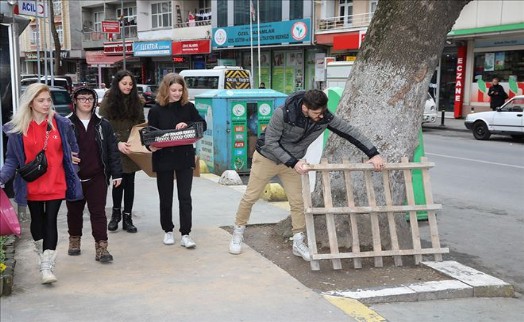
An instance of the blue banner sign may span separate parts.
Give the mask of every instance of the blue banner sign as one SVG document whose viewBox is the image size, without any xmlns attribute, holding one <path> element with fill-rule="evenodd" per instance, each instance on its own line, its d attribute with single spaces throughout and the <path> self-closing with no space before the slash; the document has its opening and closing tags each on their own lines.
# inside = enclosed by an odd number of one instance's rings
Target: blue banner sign
<svg viewBox="0 0 524 322">
<path fill-rule="evenodd" d="M 133 42 L 133 48 L 134 56 L 144 57 L 165 56 L 171 56 L 172 50 L 172 41 L 162 41 L 140 42 Z"/>
<path fill-rule="evenodd" d="M 242 47 L 249 47 L 251 44 L 251 36 L 253 39 L 253 45 L 258 46 L 258 30 L 260 29 L 260 45 L 285 44 L 311 44 L 311 23 L 309 18 L 306 19 L 267 23 L 261 23 L 259 28 L 255 22 L 252 26 L 252 32 L 250 32 L 250 25 L 234 26 L 229 27 L 213 28 L 212 48 Z"/>
</svg>

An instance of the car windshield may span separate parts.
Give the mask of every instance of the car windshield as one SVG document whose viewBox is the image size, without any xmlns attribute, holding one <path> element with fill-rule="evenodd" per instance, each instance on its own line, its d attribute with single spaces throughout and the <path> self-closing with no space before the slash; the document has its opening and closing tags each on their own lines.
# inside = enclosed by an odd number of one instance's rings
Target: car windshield
<svg viewBox="0 0 524 322">
<path fill-rule="evenodd" d="M 501 110 L 506 111 L 518 112 L 522 112 L 524 107 L 524 98 L 515 98 L 507 103 Z"/>
<path fill-rule="evenodd" d="M 69 104 L 71 103 L 71 99 L 69 93 L 66 91 L 51 91 L 52 98 L 55 105 L 62 105 Z"/>
</svg>

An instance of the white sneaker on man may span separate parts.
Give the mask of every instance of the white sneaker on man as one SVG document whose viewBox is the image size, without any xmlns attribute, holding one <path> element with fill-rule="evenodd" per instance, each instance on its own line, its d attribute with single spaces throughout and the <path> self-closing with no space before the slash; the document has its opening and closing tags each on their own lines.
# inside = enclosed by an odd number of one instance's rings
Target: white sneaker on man
<svg viewBox="0 0 524 322">
<path fill-rule="evenodd" d="M 175 242 L 173 232 L 166 232 L 163 239 L 163 243 L 166 245 L 173 245 Z"/>
<path fill-rule="evenodd" d="M 196 247 L 196 243 L 193 241 L 189 235 L 183 235 L 180 243 L 182 247 L 188 248 L 192 248 Z"/>
<path fill-rule="evenodd" d="M 293 247 L 292 249 L 293 255 L 301 257 L 306 261 L 311 261 L 311 258 L 308 246 L 304 243 L 305 235 L 301 232 L 299 233 L 294 234 L 293 239 Z"/>
<path fill-rule="evenodd" d="M 232 238 L 229 245 L 229 253 L 236 255 L 240 254 L 242 251 L 243 234 L 245 230 L 245 226 L 241 226 L 235 225 L 233 231 Z"/>
</svg>

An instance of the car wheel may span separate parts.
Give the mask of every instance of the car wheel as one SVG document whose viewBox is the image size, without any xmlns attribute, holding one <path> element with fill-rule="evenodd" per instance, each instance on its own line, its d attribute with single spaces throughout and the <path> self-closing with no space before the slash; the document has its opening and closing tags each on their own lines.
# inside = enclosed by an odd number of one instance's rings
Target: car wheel
<svg viewBox="0 0 524 322">
<path fill-rule="evenodd" d="M 474 137 L 478 140 L 487 140 L 489 139 L 491 135 L 486 124 L 482 122 L 478 122 L 474 124 L 473 129 L 473 133 Z"/>
</svg>

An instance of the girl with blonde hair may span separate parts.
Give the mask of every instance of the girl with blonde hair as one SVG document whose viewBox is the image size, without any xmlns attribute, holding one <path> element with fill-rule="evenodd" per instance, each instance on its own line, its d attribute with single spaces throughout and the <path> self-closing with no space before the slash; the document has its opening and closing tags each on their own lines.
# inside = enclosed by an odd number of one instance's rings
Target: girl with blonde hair
<svg viewBox="0 0 524 322">
<path fill-rule="evenodd" d="M 196 244 L 189 235 L 192 227 L 192 200 L 191 196 L 193 169 L 195 168 L 195 150 L 192 144 L 160 148 L 146 146 L 153 152 L 152 159 L 153 170 L 157 175 L 157 186 L 160 202 L 160 216 L 161 226 L 165 233 L 163 240 L 164 245 L 171 245 L 175 243 L 173 233 L 174 225 L 172 219 L 172 210 L 174 186 L 174 179 L 176 174 L 177 193 L 179 204 L 180 231 L 181 235 L 180 245 L 186 248 L 194 248 Z M 172 129 L 181 130 L 197 122 L 203 123 L 203 130 L 206 131 L 206 122 L 199 114 L 193 103 L 188 101 L 188 92 L 187 87 L 182 76 L 172 73 L 165 75 L 160 85 L 156 99 L 157 104 L 149 111 L 148 120 L 149 125 L 162 130 L 168 130 Z"/>
<path fill-rule="evenodd" d="M 80 181 L 77 175 L 76 166 L 80 160 L 76 156 L 78 152 L 78 147 L 71 122 L 54 111 L 50 89 L 46 84 L 36 83 L 28 86 L 20 100 L 20 106 L 10 122 L 6 123 L 3 129 L 8 138 L 5 163 L 0 170 L 0 185 L 4 184 L 14 176 L 15 201 L 19 205 L 28 206 L 31 216 L 31 223 L 30 228 L 37 252 L 40 258 L 40 268 L 43 284 L 52 283 L 58 281 L 53 273 L 56 257 L 56 248 L 58 240 L 57 219 L 59 209 L 63 199 L 72 200 L 78 200 L 83 198 Z M 34 160 L 37 154 L 44 149 L 48 167 L 44 174 L 32 182 L 27 182 L 17 173 L 17 169 Z"/>
</svg>

